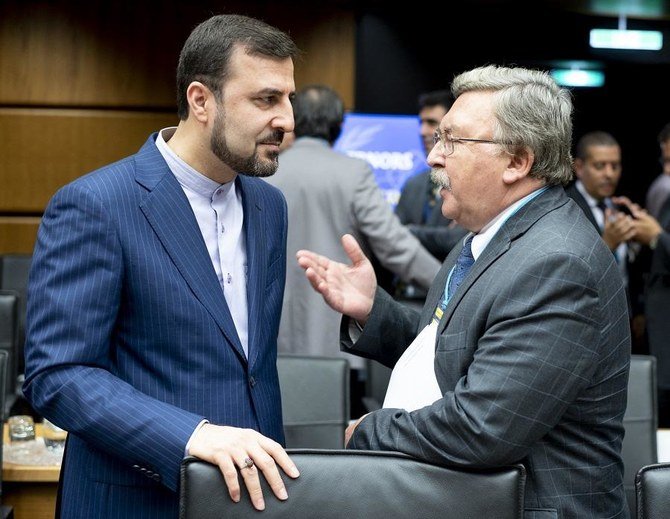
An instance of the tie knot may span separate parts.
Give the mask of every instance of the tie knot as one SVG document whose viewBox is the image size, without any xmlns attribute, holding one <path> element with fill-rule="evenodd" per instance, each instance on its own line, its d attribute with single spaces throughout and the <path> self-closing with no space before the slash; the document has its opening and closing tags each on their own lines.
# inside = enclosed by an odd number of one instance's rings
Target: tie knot
<svg viewBox="0 0 670 519">
<path fill-rule="evenodd" d="M 463 247 L 459 256 L 459 259 L 462 258 L 469 260 L 471 265 L 474 261 L 474 258 L 472 252 L 471 246 L 474 235 L 470 235 L 465 241 Z"/>
<path fill-rule="evenodd" d="M 604 214 L 607 207 L 607 205 L 604 199 L 597 201 L 596 207 Z"/>
</svg>

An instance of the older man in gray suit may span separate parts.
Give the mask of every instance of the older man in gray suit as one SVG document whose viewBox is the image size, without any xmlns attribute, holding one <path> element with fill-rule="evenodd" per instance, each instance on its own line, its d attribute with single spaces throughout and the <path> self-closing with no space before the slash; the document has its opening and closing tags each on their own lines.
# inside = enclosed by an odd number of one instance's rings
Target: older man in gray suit
<svg viewBox="0 0 670 519">
<path fill-rule="evenodd" d="M 463 251 L 452 250 L 435 280 L 421 314 L 400 306 L 376 287 L 374 272 L 354 239 L 348 235 L 342 240 L 352 264 L 345 265 L 308 251 L 300 251 L 298 259 L 312 285 L 332 307 L 350 317 L 342 323 L 344 349 L 395 366 L 384 408 L 365 416 L 347 430 L 349 448 L 400 451 L 428 461 L 486 468 L 520 461 L 529 470 L 525 498 L 526 518 L 563 518 L 628 517 L 623 486 L 621 447 L 629 365 L 630 337 L 624 288 L 613 257 L 579 207 L 565 195 L 562 185 L 571 177 L 571 99 L 545 72 L 490 66 L 460 74 L 451 85 L 456 101 L 442 121 L 429 159 L 435 179 L 441 184 L 442 212 L 472 232 L 464 240 Z"/>
</svg>

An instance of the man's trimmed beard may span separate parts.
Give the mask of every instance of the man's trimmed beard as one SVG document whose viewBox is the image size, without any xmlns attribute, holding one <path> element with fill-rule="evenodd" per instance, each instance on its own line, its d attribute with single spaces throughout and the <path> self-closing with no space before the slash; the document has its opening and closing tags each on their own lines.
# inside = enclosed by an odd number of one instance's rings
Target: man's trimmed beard
<svg viewBox="0 0 670 519">
<path fill-rule="evenodd" d="M 225 129 L 225 119 L 223 110 L 219 104 L 219 109 L 215 118 L 210 142 L 210 146 L 214 155 L 236 172 L 247 176 L 258 177 L 267 177 L 273 175 L 276 171 L 278 167 L 278 152 L 270 152 L 268 160 L 263 160 L 259 157 L 257 148 L 251 156 L 245 157 L 233 153 L 228 146 L 224 135 Z M 283 132 L 278 129 L 269 140 L 281 142 L 283 139 Z"/>
</svg>

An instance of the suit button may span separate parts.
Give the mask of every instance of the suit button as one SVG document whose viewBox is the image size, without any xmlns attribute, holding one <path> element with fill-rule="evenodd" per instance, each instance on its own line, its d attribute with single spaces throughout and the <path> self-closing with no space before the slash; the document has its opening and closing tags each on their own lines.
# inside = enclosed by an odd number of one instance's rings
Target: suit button
<svg viewBox="0 0 670 519">
<path fill-rule="evenodd" d="M 155 473 L 152 475 L 152 479 L 157 482 L 160 482 L 161 480 L 161 476 L 159 474 Z"/>
<path fill-rule="evenodd" d="M 256 385 L 256 381 L 254 377 L 253 376 L 249 378 L 249 383 L 252 388 Z"/>
<path fill-rule="evenodd" d="M 132 464 L 132 469 L 138 471 L 140 470 L 140 466 L 136 464 L 134 464 L 133 466 Z"/>
</svg>

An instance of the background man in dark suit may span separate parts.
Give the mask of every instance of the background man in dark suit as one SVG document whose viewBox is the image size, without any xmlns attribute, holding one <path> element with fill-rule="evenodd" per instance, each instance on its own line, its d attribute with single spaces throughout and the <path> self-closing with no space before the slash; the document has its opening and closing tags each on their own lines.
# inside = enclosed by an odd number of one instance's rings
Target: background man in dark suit
<svg viewBox="0 0 670 519">
<path fill-rule="evenodd" d="M 621 149 L 615 138 L 607 132 L 596 131 L 587 133 L 580 138 L 577 144 L 575 154 L 575 166 L 576 181 L 566 188 L 566 192 L 582 209 L 589 220 L 600 233 L 603 240 L 616 257 L 625 283 L 628 279 L 628 250 L 627 243 L 635 234 L 633 219 L 629 213 L 623 212 L 612 201 L 622 174 Z"/>
<path fill-rule="evenodd" d="M 294 478 L 299 474 L 281 446 L 283 435 L 276 358 L 276 341 L 285 277 L 286 209 L 282 194 L 256 177 L 274 174 L 283 133 L 292 131 L 294 124 L 290 99 L 294 93 L 293 58 L 298 50 L 287 35 L 260 21 L 228 14 L 204 21 L 191 33 L 181 52 L 177 75 L 179 125 L 152 135 L 137 154 L 79 179 L 60 190 L 48 205 L 38 235 L 29 283 L 25 394 L 36 409 L 45 417 L 69 431 L 62 471 L 60 508 L 63 517 L 103 518 L 177 517 L 179 467 L 184 454 L 192 454 L 220 466 L 233 501 L 240 498 L 239 470 L 256 509 L 264 509 L 258 471 L 262 471 L 279 499 L 287 498 L 277 464 Z"/>
<path fill-rule="evenodd" d="M 670 195 L 670 122 L 663 127 L 658 136 L 658 140 L 661 154 L 659 160 L 662 170 L 661 174 L 656 177 L 648 189 L 645 200 L 645 209 L 655 218 L 661 217 L 661 210 L 668 199 Z"/>
<path fill-rule="evenodd" d="M 308 251 L 299 252 L 299 262 L 313 286 L 335 308 L 351 318 L 343 321 L 343 346 L 350 352 L 377 359 L 394 368 L 383 409 L 368 414 L 347 430 L 350 448 L 400 451 L 420 459 L 480 468 L 522 461 L 527 467 L 526 517 L 627 517 L 621 451 L 630 351 L 630 336 L 624 288 L 612 255 L 577 205 L 566 196 L 562 186 L 572 176 L 570 151 L 572 105 L 569 92 L 558 87 L 548 74 L 524 69 L 489 66 L 463 73 L 453 80 L 454 104 L 442 121 L 429 160 L 441 189 L 443 213 L 471 231 L 460 250 L 452 251 L 435 280 L 421 314 L 401 305 L 377 288 L 373 270 L 353 238 L 345 235 L 342 242 L 353 264 L 345 265 Z"/>
<path fill-rule="evenodd" d="M 443 261 L 449 252 L 466 233 L 464 229 L 442 215 L 439 187 L 430 177 L 430 167 L 425 170 L 409 178 L 404 185 L 395 211 L 399 218 L 421 242 L 424 247 L 439 260 Z M 427 157 L 433 146 L 433 136 L 440 122 L 451 106 L 452 99 L 449 90 L 440 90 L 425 93 L 419 96 L 420 135 Z"/>
<path fill-rule="evenodd" d="M 670 427 L 670 345 L 668 339 L 670 335 L 670 198 L 666 201 L 658 212 L 658 220 L 641 208 L 624 197 L 620 197 L 621 202 L 627 205 L 633 214 L 636 233 L 633 239 L 638 243 L 648 247 L 648 266 L 644 302 L 644 311 L 649 353 L 657 358 L 658 419 L 660 427 Z"/>
<path fill-rule="evenodd" d="M 340 134 L 344 113 L 344 104 L 336 92 L 324 85 L 309 85 L 297 92 L 293 102 L 295 121 L 295 143 L 282 155 L 277 174 L 267 178 L 268 182 L 282 191 L 287 201 L 289 226 L 287 242 L 287 281 L 278 339 L 278 352 L 329 357 L 352 357 L 339 352 L 339 331 L 340 315 L 331 309 L 311 287 L 294 258 L 298 250 L 307 248 L 344 262 L 347 258 L 339 246 L 339 237 L 346 233 L 354 234 L 366 252 L 374 254 L 381 265 L 405 281 L 415 283 L 427 290 L 441 265 L 399 221 L 384 198 L 368 163 L 333 150 L 332 145 Z M 353 416 L 360 416 L 363 410 L 361 401 L 363 358 L 351 361 L 352 409 L 359 411 Z"/>
</svg>

